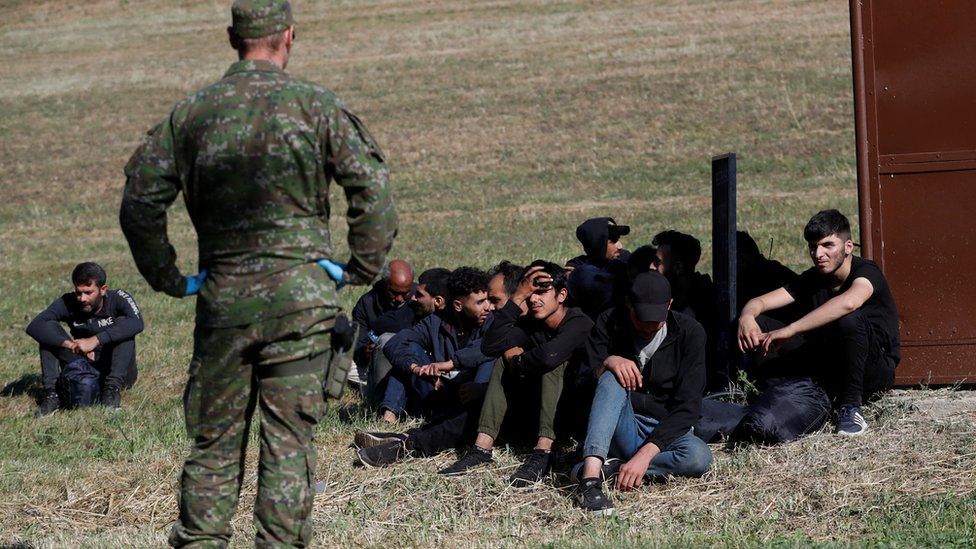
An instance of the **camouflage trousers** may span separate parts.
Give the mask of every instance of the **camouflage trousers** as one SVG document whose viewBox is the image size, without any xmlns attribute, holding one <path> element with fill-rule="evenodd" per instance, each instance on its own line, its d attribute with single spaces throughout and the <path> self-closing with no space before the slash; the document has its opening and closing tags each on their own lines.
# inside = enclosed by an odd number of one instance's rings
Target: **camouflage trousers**
<svg viewBox="0 0 976 549">
<path fill-rule="evenodd" d="M 335 310 L 318 308 L 295 313 L 285 317 L 241 327 L 225 328 L 198 327 L 194 334 L 194 351 L 184 398 L 186 428 L 193 445 L 182 471 L 179 504 L 179 518 L 168 539 L 174 547 L 226 547 L 232 535 L 231 522 L 237 505 L 245 467 L 245 453 L 252 419 L 256 409 L 260 409 L 260 458 L 255 506 L 255 546 L 307 546 L 312 535 L 310 519 L 314 495 L 315 449 L 313 443 L 314 428 L 325 411 L 322 382 L 330 353 L 329 336 Z"/>
</svg>

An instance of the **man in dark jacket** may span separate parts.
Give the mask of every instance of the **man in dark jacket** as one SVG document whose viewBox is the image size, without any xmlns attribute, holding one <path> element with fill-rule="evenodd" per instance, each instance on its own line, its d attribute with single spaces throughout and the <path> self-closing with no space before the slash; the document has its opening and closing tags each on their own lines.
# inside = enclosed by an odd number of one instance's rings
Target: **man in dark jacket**
<svg viewBox="0 0 976 549">
<path fill-rule="evenodd" d="M 371 331 L 376 337 L 383 334 L 374 329 L 374 323 L 386 313 L 402 308 L 409 302 L 414 291 L 414 274 L 411 266 L 404 260 L 392 260 L 388 266 L 386 275 L 373 285 L 369 291 L 360 297 L 352 311 L 352 319 L 359 324 L 359 334 L 354 349 L 353 358 L 358 367 L 363 368 L 369 364 L 375 344 L 370 335 Z"/>
<path fill-rule="evenodd" d="M 367 334 L 372 347 L 370 362 L 364 365 L 357 364 L 357 370 L 362 369 L 366 384 L 365 395 L 372 406 L 379 407 L 386 391 L 390 373 L 393 367 L 383 350 L 396 334 L 415 325 L 433 313 L 444 310 L 448 304 L 448 280 L 452 272 L 444 268 L 436 267 L 423 272 L 418 278 L 418 282 L 407 306 L 402 306 L 388 311 L 371 321 L 371 333 Z M 398 415 L 392 411 L 379 409 L 380 417 L 388 423 L 397 423 Z"/>
<path fill-rule="evenodd" d="M 701 476 L 711 467 L 712 455 L 708 446 L 693 434 L 692 428 L 699 418 L 705 379 L 705 334 L 701 325 L 689 316 L 670 310 L 671 295 L 669 282 L 659 273 L 647 272 L 634 277 L 625 306 L 612 308 L 601 315 L 587 342 L 587 364 L 599 377 L 583 449 L 584 461 L 573 473 L 578 484 L 577 505 L 589 511 L 610 515 L 614 506 L 602 489 L 603 480 L 615 477 L 616 488 L 624 490 L 638 488 L 646 477 Z"/>
<path fill-rule="evenodd" d="M 95 263 L 87 262 L 76 266 L 72 274 L 75 291 L 63 295 L 33 319 L 26 329 L 27 334 L 39 342 L 44 394 L 37 415 L 48 415 L 63 405 L 56 389 L 60 381 L 73 405 L 83 406 L 94 403 L 95 393 L 100 386 L 99 402 L 108 407 L 118 408 L 120 404 L 120 391 L 132 386 L 136 382 L 135 337 L 145 328 L 140 311 L 130 294 L 121 290 L 109 290 L 104 269 Z M 70 336 L 64 330 L 60 323 L 68 323 Z"/>
<path fill-rule="evenodd" d="M 479 419 L 478 434 L 474 445 L 454 464 L 442 470 L 440 474 L 457 475 L 472 467 L 492 462 L 492 447 L 507 417 L 524 424 L 532 420 L 525 416 L 533 413 L 537 421 L 533 433 L 536 437 L 535 449 L 511 478 L 512 485 L 519 487 L 529 486 L 543 479 L 551 469 L 551 450 L 555 437 L 555 417 L 565 382 L 570 361 L 581 352 L 593 322 L 577 308 L 566 307 L 567 292 L 564 270 L 554 263 L 540 260 L 530 264 L 516 291 L 502 309 L 496 312 L 492 327 L 483 339 L 482 350 L 488 356 L 500 357 L 494 368 Z"/>
<path fill-rule="evenodd" d="M 458 387 L 465 382 L 472 381 L 485 383 L 489 379 L 493 360 L 482 353 L 481 344 L 484 335 L 491 325 L 491 305 L 487 297 L 488 275 L 483 271 L 470 267 L 461 267 L 452 272 L 447 282 L 450 304 L 444 310 L 426 317 L 413 327 L 401 331 L 384 346 L 383 352 L 393 367 L 380 408 L 398 415 L 407 412 L 429 417 L 455 405 Z"/>
</svg>

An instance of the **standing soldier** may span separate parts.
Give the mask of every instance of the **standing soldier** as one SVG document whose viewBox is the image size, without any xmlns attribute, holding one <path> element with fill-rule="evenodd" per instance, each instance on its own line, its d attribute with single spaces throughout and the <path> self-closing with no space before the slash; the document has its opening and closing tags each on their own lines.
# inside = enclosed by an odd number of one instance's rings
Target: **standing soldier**
<svg viewBox="0 0 976 549">
<path fill-rule="evenodd" d="M 295 36 L 294 20 L 287 0 L 237 0 L 233 5 L 229 41 L 240 57 L 220 80 L 183 100 L 150 134 L 125 167 L 127 179 L 119 220 L 139 270 L 154 289 L 178 297 L 198 293 L 193 353 L 184 400 L 186 427 L 193 446 L 182 473 L 178 521 L 169 537 L 171 545 L 227 545 L 243 475 L 245 445 L 254 409 L 260 407 L 260 461 L 255 509 L 257 545 L 306 545 L 310 542 L 315 455 L 313 431 L 325 408 L 322 388 L 325 366 L 332 356 L 329 338 L 338 310 L 335 282 L 363 285 L 375 279 L 397 233 L 384 156 L 360 120 L 329 90 L 284 73 Z M 182 277 L 166 232 L 166 211 L 181 191 L 198 236 L 200 275 Z M 351 257 L 344 270 L 320 268 L 317 262 L 331 258 L 328 191 L 330 178 L 345 188 Z"/>
</svg>

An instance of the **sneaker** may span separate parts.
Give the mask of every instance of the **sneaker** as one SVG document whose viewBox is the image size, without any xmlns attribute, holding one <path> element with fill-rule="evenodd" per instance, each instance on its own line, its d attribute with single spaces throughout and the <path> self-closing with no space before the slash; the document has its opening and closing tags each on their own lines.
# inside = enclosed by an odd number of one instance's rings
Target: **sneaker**
<svg viewBox="0 0 976 549">
<path fill-rule="evenodd" d="M 605 482 L 613 480 L 617 475 L 622 464 L 621 460 L 617 458 L 609 458 L 603 462 L 601 469 L 601 479 Z M 583 462 L 580 462 L 573 467 L 570 474 L 570 479 L 571 483 L 578 484 L 582 481 L 581 474 L 582 474 Z"/>
<path fill-rule="evenodd" d="M 410 456 L 411 452 L 408 451 L 404 442 L 399 440 L 393 440 L 385 443 L 363 448 L 357 449 L 357 455 L 359 462 L 368 467 L 381 467 L 391 465 Z"/>
<path fill-rule="evenodd" d="M 868 429 L 868 425 L 861 413 L 859 406 L 849 405 L 844 405 L 838 410 L 837 427 L 836 433 L 843 436 L 858 436 L 864 434 Z"/>
<path fill-rule="evenodd" d="M 357 431 L 354 436 L 354 445 L 358 448 L 367 448 L 394 441 L 406 442 L 408 435 L 404 433 L 390 432 L 379 432 Z"/>
<path fill-rule="evenodd" d="M 60 400 L 56 390 L 49 390 L 45 392 L 36 413 L 36 417 L 40 417 L 52 414 L 60 408 Z"/>
<path fill-rule="evenodd" d="M 452 476 L 464 474 L 468 469 L 493 462 L 492 451 L 483 449 L 476 446 L 471 446 L 455 463 L 439 471 L 438 474 Z"/>
<path fill-rule="evenodd" d="M 538 483 L 550 472 L 552 460 L 550 451 L 535 449 L 525 460 L 510 479 L 511 486 L 518 488 L 524 488 L 532 486 Z"/>
<path fill-rule="evenodd" d="M 364 388 L 366 385 L 366 381 L 363 379 L 364 375 L 360 372 L 357 364 L 354 361 L 349 371 L 347 379 L 347 383 L 353 386 L 360 388 Z"/>
<path fill-rule="evenodd" d="M 614 506 L 611 499 L 603 492 L 601 479 L 597 478 L 588 478 L 582 480 L 578 485 L 575 497 L 575 502 L 577 506 L 590 513 L 595 515 L 610 516 L 614 514 Z"/>
<path fill-rule="evenodd" d="M 100 403 L 105 407 L 116 410 L 120 409 L 120 390 L 118 387 L 110 386 L 106 386 L 101 390 Z"/>
</svg>

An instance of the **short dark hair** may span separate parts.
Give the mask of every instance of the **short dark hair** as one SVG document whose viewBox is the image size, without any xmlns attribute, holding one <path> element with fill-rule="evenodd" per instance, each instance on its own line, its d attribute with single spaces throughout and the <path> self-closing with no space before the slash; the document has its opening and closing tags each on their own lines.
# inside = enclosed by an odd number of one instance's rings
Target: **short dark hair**
<svg viewBox="0 0 976 549">
<path fill-rule="evenodd" d="M 690 272 L 694 271 L 697 264 L 701 256 L 701 246 L 699 240 L 690 235 L 673 230 L 667 230 L 657 234 L 653 239 L 652 244 L 658 247 L 666 245 L 670 247 L 670 252 L 672 256 L 683 264 L 686 269 Z"/>
<path fill-rule="evenodd" d="M 818 241 L 831 235 L 837 235 L 840 239 L 845 241 L 851 239 L 851 229 L 849 221 L 846 216 L 835 209 L 821 210 L 811 218 L 804 228 L 804 238 L 809 243 L 813 243 Z"/>
<path fill-rule="evenodd" d="M 93 262 L 84 262 L 79 264 L 73 269 L 71 277 L 72 281 L 75 286 L 94 284 L 100 287 L 106 285 L 107 277 L 105 270 L 99 265 Z"/>
<path fill-rule="evenodd" d="M 498 275 L 502 275 L 504 280 L 504 288 L 507 295 L 510 296 L 514 293 L 524 273 L 525 269 L 507 260 L 503 260 L 498 264 L 490 269 L 487 274 L 490 279 Z"/>
<path fill-rule="evenodd" d="M 552 287 L 558 292 L 567 287 L 567 276 L 564 268 L 556 263 L 541 259 L 537 259 L 531 263 L 525 268 L 525 273 L 534 267 L 541 266 L 543 272 L 547 273 L 552 279 Z"/>
<path fill-rule="evenodd" d="M 650 270 L 651 266 L 657 267 L 660 263 L 657 253 L 657 249 L 652 245 L 643 245 L 633 251 L 627 261 L 627 266 L 628 278 L 633 279 L 637 274 Z"/>
<path fill-rule="evenodd" d="M 447 299 L 449 294 L 448 284 L 448 280 L 452 273 L 447 268 L 435 267 L 425 271 L 418 277 L 418 284 L 424 286 L 426 292 L 433 296 L 439 296 Z"/>
<path fill-rule="evenodd" d="M 466 266 L 462 266 L 453 271 L 448 278 L 447 282 L 449 297 L 451 300 L 465 297 L 471 294 L 487 290 L 489 278 L 486 272 L 477 268 Z"/>
<path fill-rule="evenodd" d="M 763 256 L 759 248 L 757 243 L 748 231 L 736 231 L 736 250 L 739 258 L 745 258 L 749 259 L 762 258 Z"/>
</svg>

